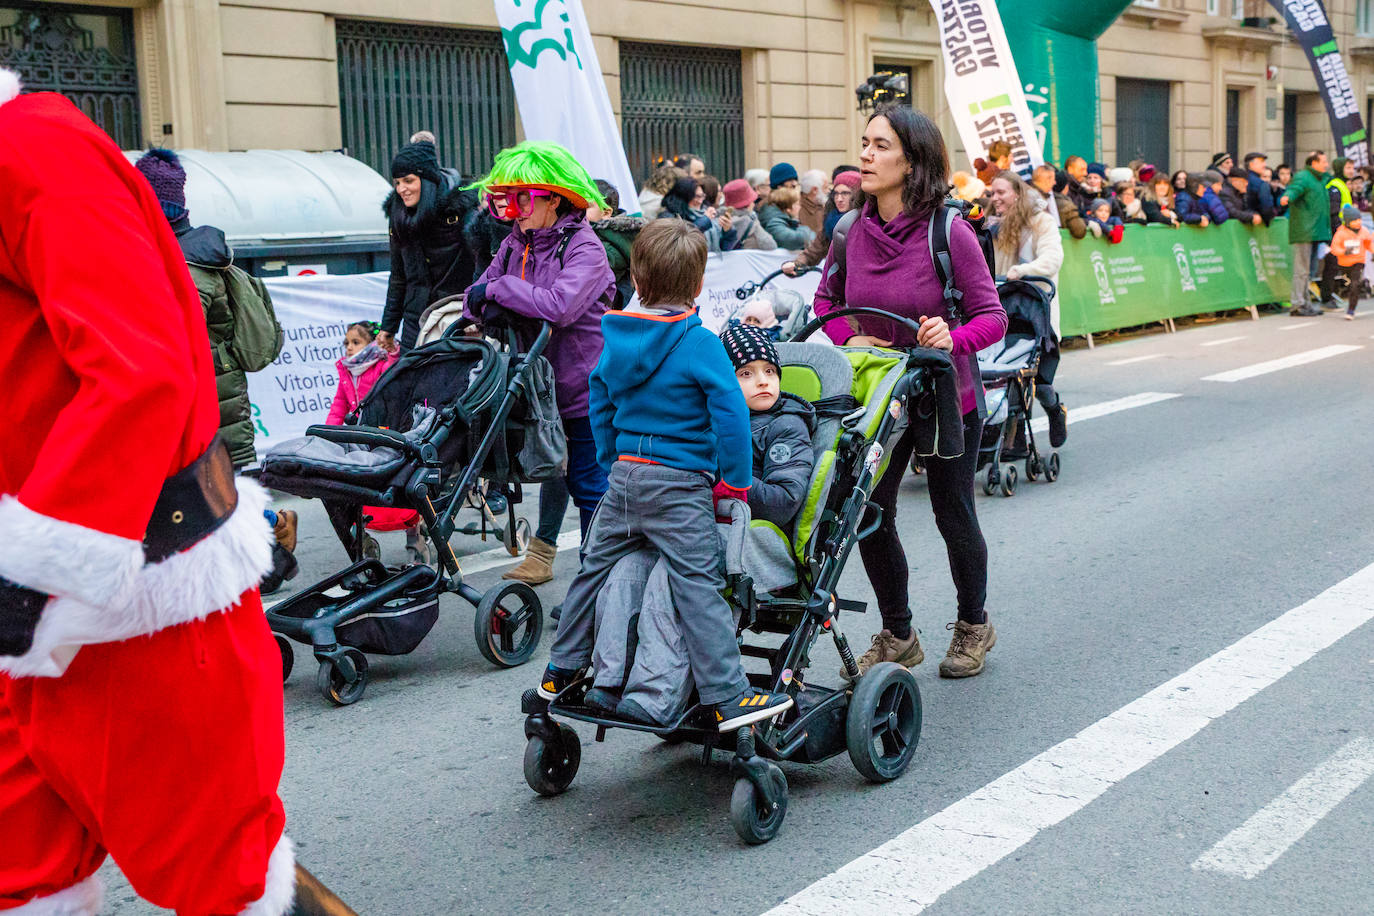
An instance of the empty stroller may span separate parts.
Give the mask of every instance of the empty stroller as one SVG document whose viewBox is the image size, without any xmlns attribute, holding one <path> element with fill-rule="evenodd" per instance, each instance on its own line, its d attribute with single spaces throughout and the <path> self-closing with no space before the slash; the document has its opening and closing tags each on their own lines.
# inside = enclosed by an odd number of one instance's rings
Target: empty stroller
<svg viewBox="0 0 1374 916">
<path fill-rule="evenodd" d="M 1060 455 L 1053 451 L 1046 461 L 1039 452 L 1030 423 L 1037 376 L 1042 358 L 1058 351 L 1058 342 L 1050 321 L 1050 305 L 1055 293 L 1054 283 L 1045 277 L 1027 276 L 999 283 L 998 291 L 1008 315 L 1008 330 L 1003 340 L 978 353 L 980 373 L 986 390 L 987 416 L 981 440 L 977 467 L 988 467 L 983 487 L 985 494 L 992 495 L 999 487 L 1004 496 L 1014 496 L 1018 480 L 1017 468 L 1011 462 L 1023 459 L 1026 479 L 1034 481 L 1042 477 L 1051 484 L 1059 477 Z"/>
<path fill-rule="evenodd" d="M 407 351 L 375 385 L 358 409 L 358 426 L 310 426 L 305 437 L 274 446 L 263 460 L 262 483 L 299 496 L 320 498 L 352 564 L 269 609 L 266 616 L 282 650 L 283 678 L 289 676 L 293 654 L 286 637 L 311 645 L 320 664 L 316 685 L 327 700 L 343 706 L 361 698 L 369 674 L 366 654 L 399 655 L 413 651 L 437 621 L 439 595 L 452 591 L 476 607 L 474 633 L 480 652 L 492 663 L 509 668 L 527 661 L 537 647 L 543 628 L 543 609 L 535 592 L 522 582 L 507 582 L 482 594 L 465 583 L 450 542 L 456 513 L 467 503 L 482 476 L 504 488 L 511 531 L 521 483 L 549 472 L 522 466 L 531 460 L 521 451 L 527 440 L 546 438 L 553 427 L 546 416 L 553 399 L 551 368 L 541 354 L 551 333 L 543 323 L 527 352 L 520 353 L 514 331 L 506 331 L 503 343 L 461 336 L 467 321 L 451 327 L 439 340 Z M 438 560 L 435 568 L 420 564 L 395 569 L 364 555 L 366 507 L 413 510 L 421 516 Z"/>
<path fill-rule="evenodd" d="M 522 698 L 527 743 L 523 772 L 530 787 L 540 795 L 555 796 L 568 788 L 580 766 L 580 738 L 562 719 L 594 724 L 599 742 L 612 727 L 650 732 L 666 740 L 701 743 L 705 762 L 716 747 L 735 751 L 730 770 L 737 777 L 730 804 L 730 820 L 739 837 L 751 844 L 769 841 L 781 827 L 788 804 L 787 778 L 773 760 L 813 765 L 847 752 L 855 768 L 869 781 L 884 782 L 900 777 L 914 759 L 922 721 L 920 692 L 912 672 L 896 663 L 878 664 L 859 678 L 855 658 L 839 627 L 840 612 L 863 612 L 865 604 L 838 596 L 839 578 L 855 545 L 878 527 L 862 523 L 891 445 L 907 426 L 908 411 L 926 391 L 930 360 L 949 366 L 947 354 L 917 348 L 908 352 L 788 342 L 778 344 L 782 389 L 812 402 L 820 419 L 811 441 L 816 459 L 803 507 L 788 531 L 759 520 L 752 524 L 776 540 L 791 586 L 776 581 L 777 570 L 768 570 L 776 588 L 769 593 L 757 588 L 739 556 L 727 550 L 727 598 L 737 614 L 741 655 L 761 662 L 748 676 L 752 685 L 793 697 L 795 705 L 775 719 L 740 728 L 732 735 L 721 735 L 710 707 L 694 704 L 668 725 L 648 724 L 601 712 L 583 703 L 593 678 L 581 678 L 548 702 L 531 689 Z M 832 637 L 852 685 L 836 689 L 811 681 L 812 654 L 819 638 Z M 798 336 L 803 340 L 832 318 L 872 313 L 906 325 L 915 337 L 915 322 L 871 308 L 841 309 L 804 325 Z"/>
</svg>

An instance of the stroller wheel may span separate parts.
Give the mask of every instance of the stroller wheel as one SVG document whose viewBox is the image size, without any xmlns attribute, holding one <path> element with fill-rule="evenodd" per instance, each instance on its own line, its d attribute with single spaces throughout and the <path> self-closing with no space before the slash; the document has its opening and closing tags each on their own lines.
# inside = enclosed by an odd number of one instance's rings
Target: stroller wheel
<svg viewBox="0 0 1374 916">
<path fill-rule="evenodd" d="M 1027 480 L 1033 482 L 1038 479 L 1041 469 L 1042 462 L 1037 455 L 1031 455 L 1026 458 L 1025 465 L 1025 475 Z"/>
<path fill-rule="evenodd" d="M 1045 477 L 1046 481 L 1051 483 L 1056 481 L 1060 472 L 1060 459 L 1058 453 L 1056 452 L 1051 454 L 1045 467 Z"/>
<path fill-rule="evenodd" d="M 1001 480 L 1001 491 L 1003 495 L 1009 497 L 1013 496 L 1016 490 L 1018 475 L 1015 466 L 1008 465 L 1003 472 Z"/>
<path fill-rule="evenodd" d="M 317 687 L 325 698 L 336 705 L 350 705 L 361 698 L 365 690 L 368 677 L 368 664 L 366 656 L 360 651 L 354 648 L 348 648 L 343 651 L 345 659 L 344 664 L 350 663 L 354 671 L 354 679 L 350 681 L 341 663 L 333 659 L 325 659 L 321 661 L 317 677 Z"/>
<path fill-rule="evenodd" d="M 997 488 L 999 478 L 996 469 L 996 465 L 994 462 L 988 469 L 983 486 L 984 495 L 990 496 L 994 494 Z"/>
<path fill-rule="evenodd" d="M 770 763 L 768 773 L 773 782 L 777 800 L 777 808 L 767 809 L 763 800 L 749 779 L 741 777 L 736 781 L 730 801 L 730 823 L 744 842 L 753 845 L 765 843 L 772 839 L 780 830 L 787 811 L 788 797 L 787 781 L 781 769 Z"/>
<path fill-rule="evenodd" d="M 294 664 L 294 652 L 289 640 L 284 636 L 275 632 L 273 635 L 280 651 L 282 668 L 282 678 L 284 684 L 291 674 Z"/>
<path fill-rule="evenodd" d="M 474 635 L 480 652 L 489 662 L 502 667 L 513 667 L 528 661 L 537 647 L 542 634 L 543 612 L 539 598 L 532 588 L 523 582 L 511 581 L 487 591 L 478 605 L 474 619 Z"/>
<path fill-rule="evenodd" d="M 507 524 L 503 531 L 503 542 L 510 556 L 521 556 L 528 546 L 531 538 L 531 527 L 529 521 L 523 517 L 519 517 L 514 526 Z"/>
<path fill-rule="evenodd" d="M 922 704 L 916 679 L 906 667 L 885 661 L 874 666 L 859 679 L 851 697 L 846 719 L 846 741 L 850 759 L 859 773 L 872 782 L 885 782 L 897 778 L 906 770 L 915 754 L 922 725 Z"/>
<path fill-rule="evenodd" d="M 569 726 L 559 723 L 558 730 L 560 741 L 555 745 L 546 744 L 543 738 L 537 735 L 532 736 L 528 741 L 523 763 L 524 774 L 528 785 L 541 796 L 552 797 L 565 791 L 577 773 L 580 763 L 580 740 L 576 732 Z"/>
</svg>

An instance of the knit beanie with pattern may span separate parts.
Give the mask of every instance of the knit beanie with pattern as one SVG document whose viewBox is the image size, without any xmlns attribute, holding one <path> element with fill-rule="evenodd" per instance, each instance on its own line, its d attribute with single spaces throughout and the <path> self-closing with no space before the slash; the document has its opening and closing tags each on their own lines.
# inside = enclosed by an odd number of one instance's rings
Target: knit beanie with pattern
<svg viewBox="0 0 1374 916">
<path fill-rule="evenodd" d="M 775 345 L 766 333 L 758 327 L 742 324 L 731 324 L 721 332 L 720 337 L 733 366 L 737 370 L 753 361 L 762 360 L 780 368 L 779 357 Z"/>
</svg>

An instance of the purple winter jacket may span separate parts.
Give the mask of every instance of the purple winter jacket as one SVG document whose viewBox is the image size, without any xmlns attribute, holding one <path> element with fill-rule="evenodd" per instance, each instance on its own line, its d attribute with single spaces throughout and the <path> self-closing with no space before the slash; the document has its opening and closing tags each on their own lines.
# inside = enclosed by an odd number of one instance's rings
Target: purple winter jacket
<svg viewBox="0 0 1374 916">
<path fill-rule="evenodd" d="M 599 360 L 603 345 L 600 320 L 614 294 L 614 277 L 602 244 L 582 211 L 576 210 L 560 218 L 552 227 L 526 233 L 516 224 L 477 283 L 486 283 L 486 297 L 515 313 L 548 321 L 555 327 L 545 353 L 554 369 L 557 404 L 562 418 L 578 418 L 588 416 L 589 376 Z M 556 252 L 565 233 L 571 233 L 560 267 Z"/>
<path fill-rule="evenodd" d="M 831 289 L 838 281 L 831 274 L 828 254 L 813 306 L 818 318 L 843 306 L 876 308 L 913 319 L 942 316 L 950 323 L 954 356 L 972 354 L 1002 339 L 1009 323 L 973 228 L 963 219 L 955 219 L 949 241 L 957 288 L 963 293 L 964 324 L 957 326 L 944 305 L 943 291 L 929 253 L 930 214 L 912 215 L 903 213 L 884 224 L 877 215 L 876 202 L 869 200 L 847 236 L 844 290 Z M 828 321 L 823 329 L 837 344 L 843 344 L 856 333 L 893 341 L 896 346 L 914 346 L 915 342 L 908 330 L 888 320 L 870 316 L 852 316 Z M 975 379 L 967 359 L 954 359 L 963 414 L 976 409 Z"/>
</svg>

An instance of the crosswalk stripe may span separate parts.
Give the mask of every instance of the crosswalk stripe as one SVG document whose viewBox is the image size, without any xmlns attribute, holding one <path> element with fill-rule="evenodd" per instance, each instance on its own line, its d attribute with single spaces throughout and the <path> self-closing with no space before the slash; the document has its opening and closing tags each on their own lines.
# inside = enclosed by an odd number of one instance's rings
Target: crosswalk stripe
<svg viewBox="0 0 1374 916">
<path fill-rule="evenodd" d="M 1180 397 L 1177 393 L 1144 392 L 1139 394 L 1082 406 L 1070 407 L 1067 422 L 1071 424 L 1097 418 L 1125 410 L 1144 406 Z M 1048 428 L 1048 420 L 1043 415 L 1032 420 L 1031 427 L 1036 432 L 1045 432 Z"/>
<path fill-rule="evenodd" d="M 1115 360 L 1107 362 L 1106 365 L 1113 366 L 1118 366 L 1131 364 L 1159 358 L 1164 354 L 1152 354 Z"/>
<path fill-rule="evenodd" d="M 1251 880 L 1265 870 L 1341 802 L 1374 774 L 1374 741 L 1361 737 L 1350 742 L 1222 839 L 1192 864 L 1194 870 L 1216 872 Z"/>
<path fill-rule="evenodd" d="M 1247 335 L 1240 335 L 1202 343 L 1201 346 L 1206 347 L 1212 347 L 1246 339 Z"/>
<path fill-rule="evenodd" d="M 1203 381 L 1235 382 L 1302 365 L 1350 352 L 1362 349 L 1361 345 L 1337 344 L 1298 353 L 1277 359 L 1266 361 L 1203 377 Z"/>
<path fill-rule="evenodd" d="M 833 916 L 881 911 L 917 914 L 940 897 L 1030 842 L 1038 833 L 1069 818 L 1133 773 L 1157 759 L 1343 637 L 1374 618 L 1374 565 L 1370 565 L 1075 735 L 807 887 L 769 912 L 768 916 Z"/>
</svg>

